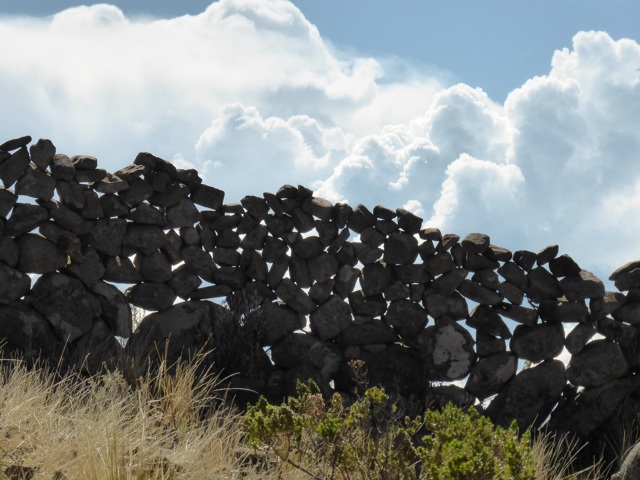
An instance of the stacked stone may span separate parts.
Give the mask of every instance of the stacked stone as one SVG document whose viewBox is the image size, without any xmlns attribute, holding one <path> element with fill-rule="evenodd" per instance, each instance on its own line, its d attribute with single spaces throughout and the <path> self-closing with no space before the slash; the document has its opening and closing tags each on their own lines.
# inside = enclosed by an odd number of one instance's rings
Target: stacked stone
<svg viewBox="0 0 640 480">
<path fill-rule="evenodd" d="M 115 337 L 130 338 L 126 348 L 139 350 L 170 340 L 166 350 L 172 358 L 196 351 L 215 339 L 230 312 L 211 300 L 250 295 L 256 303 L 246 327 L 255 328 L 249 363 L 235 382 L 277 399 L 293 392 L 297 380 L 315 379 L 327 395 L 334 391 L 350 393 L 358 386 L 351 360 L 363 360 L 369 385 L 380 384 L 391 392 L 423 402 L 471 404 L 495 396 L 485 412 L 500 425 L 516 419 L 523 427 L 541 422 L 555 409 L 551 419 L 559 427 L 588 435 L 606 421 L 637 386 L 638 328 L 640 321 L 640 261 L 624 265 L 610 276 L 621 293 L 606 292 L 602 282 L 552 245 L 536 253 L 522 250 L 514 252 L 491 244 L 489 236 L 473 232 L 464 238 L 423 227 L 423 220 L 407 210 L 333 204 L 301 186 L 285 185 L 274 194 L 244 197 L 239 204 L 224 204 L 224 191 L 203 184 L 196 170 L 184 170 L 148 153 L 140 153 L 132 163 L 112 174 L 98 167 L 94 156 L 57 154 L 53 143 L 42 139 L 28 148 L 30 136 L 0 144 L 0 296 L 0 334 L 9 349 L 27 357 L 58 355 L 63 349 L 87 360 L 86 367 L 93 371 L 122 348 Z M 130 303 L 151 312 L 132 333 Z M 556 359 L 565 346 L 572 356 L 567 367 Z M 466 380 L 465 387 L 434 384 Z M 517 374 L 520 360 L 533 365 Z M 124 294 L 114 284 L 131 284 Z M 512 331 L 503 319 L 511 319 L 517 326 Z M 32 286 L 29 274 L 40 274 Z M 566 325 L 574 326 L 565 338 Z"/>
</svg>

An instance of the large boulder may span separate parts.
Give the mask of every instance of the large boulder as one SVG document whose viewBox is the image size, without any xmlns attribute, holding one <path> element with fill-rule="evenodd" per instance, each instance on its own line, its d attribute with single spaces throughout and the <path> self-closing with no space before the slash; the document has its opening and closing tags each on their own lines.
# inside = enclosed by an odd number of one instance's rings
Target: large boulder
<svg viewBox="0 0 640 480">
<path fill-rule="evenodd" d="M 640 287 L 640 260 L 636 260 L 628 263 L 618 268 L 610 275 L 609 280 L 614 281 L 615 286 L 621 291 L 625 291 Z"/>
<path fill-rule="evenodd" d="M 572 432 L 584 438 L 603 425 L 607 425 L 610 419 L 621 413 L 620 408 L 625 400 L 639 387 L 637 379 L 623 378 L 595 387 L 586 388 L 578 394 L 576 398 L 561 405 L 552 415 L 549 423 L 550 429 Z"/>
<path fill-rule="evenodd" d="M 594 299 L 602 298 L 605 293 L 605 288 L 603 282 L 590 272 L 582 269 L 581 272 L 577 275 L 567 277 L 560 281 L 560 286 L 564 294 L 569 301 L 579 301 L 587 298 Z"/>
<path fill-rule="evenodd" d="M 510 348 L 520 359 L 527 360 L 536 363 L 545 360 L 550 360 L 560 355 L 564 347 L 564 329 L 562 324 L 556 323 L 550 324 L 541 324 L 532 326 L 524 325 L 518 325 L 514 331 L 513 337 L 510 342 Z"/>
<path fill-rule="evenodd" d="M 499 392 L 504 385 L 515 375 L 517 370 L 518 360 L 516 356 L 509 352 L 502 352 L 480 359 L 472 369 L 465 385 L 465 390 L 473 395 L 481 401 Z"/>
<path fill-rule="evenodd" d="M 526 369 L 517 374 L 500 392 L 493 400 L 485 412 L 495 424 L 507 428 L 514 419 L 522 430 L 542 424 L 556 404 L 566 384 L 564 364 L 558 360 L 544 362 L 532 368 Z"/>
<path fill-rule="evenodd" d="M 370 296 L 379 294 L 384 292 L 385 288 L 391 284 L 393 280 L 393 273 L 391 267 L 379 262 L 364 265 L 360 275 L 360 282 L 364 296 Z"/>
<path fill-rule="evenodd" d="M 164 283 L 139 283 L 129 288 L 125 292 L 125 296 L 130 303 L 145 310 L 154 311 L 160 311 L 169 309 L 174 303 L 177 296 L 171 287 Z"/>
<path fill-rule="evenodd" d="M 135 358 L 140 358 L 152 364 L 165 359 L 168 365 L 172 365 L 181 358 L 187 359 L 200 351 L 205 351 L 212 348 L 213 324 L 225 312 L 220 312 L 212 303 L 204 301 L 196 302 L 183 302 L 161 312 L 153 313 L 145 316 L 127 342 L 126 351 Z M 166 355 L 166 359 L 157 357 L 160 355 Z"/>
<path fill-rule="evenodd" d="M 285 278 L 279 284 L 275 291 L 276 295 L 297 312 L 301 314 L 308 314 L 315 310 L 316 306 L 312 299 L 297 285 L 290 279 Z"/>
<path fill-rule="evenodd" d="M 464 298 L 457 292 L 446 295 L 444 295 L 431 288 L 426 288 L 423 295 L 423 303 L 429 315 L 437 319 L 447 317 L 455 320 L 459 320 L 467 318 L 469 314 L 468 309 L 468 305 Z"/>
<path fill-rule="evenodd" d="M 49 215 L 48 211 L 44 208 L 38 205 L 16 203 L 13 207 L 11 214 L 6 223 L 4 229 L 5 234 L 17 237 L 33 230 L 48 219 Z"/>
<path fill-rule="evenodd" d="M 33 306 L 40 313 L 50 322 L 59 340 L 63 342 L 70 342 L 88 333 L 93 328 L 93 318 L 99 316 L 101 312 L 101 307 L 99 303 L 86 289 L 81 282 L 61 273 L 52 273 L 41 276 L 35 283 L 31 293 L 34 299 Z"/>
<path fill-rule="evenodd" d="M 105 368 L 111 369 L 118 361 L 122 356 L 123 347 L 113 335 L 111 328 L 103 320 L 99 319 L 93 323 L 92 330 L 71 344 L 69 348 L 71 355 L 76 367 L 90 374 L 97 374 Z"/>
<path fill-rule="evenodd" d="M 23 355 L 31 356 L 35 359 L 42 357 L 50 359 L 56 350 L 57 340 L 49 322 L 37 311 L 30 306 L 21 301 L 15 301 L 7 305 L 0 305 L 0 344 L 6 342 L 4 346 L 5 353 L 18 351 Z"/>
<path fill-rule="evenodd" d="M 289 334 L 305 327 L 306 323 L 305 317 L 289 307 L 278 303 L 267 303 L 259 308 L 255 313 L 254 317 L 258 323 L 258 331 L 262 345 L 272 345 L 285 337 Z"/>
<path fill-rule="evenodd" d="M 552 274 L 542 267 L 537 267 L 532 269 L 527 276 L 528 282 L 525 291 L 531 300 L 538 303 L 545 300 L 555 300 L 563 296 L 563 294 L 558 281 Z"/>
<path fill-rule="evenodd" d="M 101 253 L 111 256 L 119 256 L 122 249 L 122 244 L 126 234 L 127 225 L 124 219 L 117 218 L 115 219 L 101 219 L 96 221 L 90 233 L 92 246 Z"/>
<path fill-rule="evenodd" d="M 78 279 L 88 288 L 92 287 L 97 282 L 102 279 L 105 273 L 105 268 L 101 259 L 95 250 L 90 248 L 85 251 L 82 259 L 78 261 L 72 261 L 65 270 Z"/>
<path fill-rule="evenodd" d="M 567 378 L 572 384 L 587 387 L 593 387 L 605 384 L 624 375 L 628 370 L 628 365 L 621 347 L 616 343 L 606 340 L 595 340 L 588 344 L 578 353 L 572 356 L 566 372 Z"/>
<path fill-rule="evenodd" d="M 417 347 L 423 360 L 425 374 L 430 381 L 450 381 L 462 379 L 468 375 L 474 365 L 476 358 L 473 339 L 468 331 L 461 326 L 454 322 L 443 322 L 427 328 L 417 336 Z"/>
<path fill-rule="evenodd" d="M 310 316 L 310 323 L 311 331 L 322 339 L 325 340 L 331 339 L 337 336 L 351 325 L 352 319 L 351 307 L 347 303 L 339 297 L 334 295 L 330 297 L 327 301 L 317 308 Z"/>
<path fill-rule="evenodd" d="M 474 282 L 474 281 L 466 279 L 462 282 L 458 288 L 458 290 L 462 295 L 471 300 L 480 304 L 487 305 L 495 305 L 499 304 L 503 301 L 504 297 L 495 291 Z"/>
<path fill-rule="evenodd" d="M 24 273 L 1 262 L 0 263 L 0 304 L 6 304 L 19 299 L 29 292 L 31 284 L 31 278 Z"/>
<path fill-rule="evenodd" d="M 394 264 L 405 265 L 413 264 L 417 257 L 418 253 L 418 243 L 415 237 L 406 233 L 398 232 L 394 232 L 389 235 L 386 240 L 384 246 L 384 259 L 385 263 L 390 265 Z"/>
<path fill-rule="evenodd" d="M 506 339 L 511 338 L 511 332 L 501 317 L 495 310 L 493 307 L 485 305 L 477 305 L 472 311 L 469 317 L 466 321 L 466 324 L 480 332 L 490 335 L 500 337 Z"/>
<path fill-rule="evenodd" d="M 413 339 L 422 331 L 427 324 L 428 320 L 427 312 L 420 304 L 404 299 L 391 302 L 384 316 L 385 322 L 401 335 L 400 336 L 406 339 Z"/>
<path fill-rule="evenodd" d="M 224 377 L 242 377 L 242 384 L 255 382 L 265 383 L 272 365 L 260 342 L 253 324 L 243 325 L 236 313 L 215 303 L 203 301 L 177 303 L 165 311 L 150 314 L 143 319 L 127 343 L 126 348 L 130 354 L 152 364 L 164 360 L 170 367 L 180 360 L 188 361 L 198 355 L 202 356 L 202 367 L 210 366 Z"/>
<path fill-rule="evenodd" d="M 66 265 L 67 261 L 66 255 L 60 252 L 54 244 L 42 236 L 34 234 L 25 234 L 18 239 L 18 244 L 20 252 L 18 268 L 25 273 L 40 273 L 38 274 L 50 273 L 62 268 Z"/>
<path fill-rule="evenodd" d="M 288 335 L 283 339 L 273 345 L 271 352 L 273 361 L 278 368 L 285 368 L 289 369 L 306 361 L 308 357 L 308 353 L 316 344 L 320 344 L 324 347 L 329 348 L 327 343 L 315 336 L 299 332 L 295 332 Z M 321 347 L 314 347 L 317 349 Z"/>
</svg>

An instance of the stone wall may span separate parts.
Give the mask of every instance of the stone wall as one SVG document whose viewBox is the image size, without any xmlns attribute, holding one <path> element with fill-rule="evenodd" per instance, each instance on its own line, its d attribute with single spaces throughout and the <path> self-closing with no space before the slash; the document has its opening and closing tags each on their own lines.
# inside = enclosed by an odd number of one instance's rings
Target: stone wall
<svg viewBox="0 0 640 480">
<path fill-rule="evenodd" d="M 588 437 L 627 415 L 637 415 L 640 307 L 640 260 L 617 269 L 610 277 L 622 293 L 606 291 L 602 282 L 552 245 L 537 252 L 508 250 L 492 244 L 488 235 L 473 233 L 463 238 L 422 226 L 423 220 L 406 210 L 335 204 L 314 196 L 310 189 L 285 185 L 277 193 L 243 197 L 240 204 L 224 204 L 224 191 L 203 184 L 196 170 L 183 170 L 149 153 L 140 153 L 132 163 L 112 174 L 99 168 L 94 156 L 57 154 L 51 141 L 26 137 L 0 144 L 0 298 L 0 337 L 5 338 L 5 350 L 30 358 L 67 355 L 92 372 L 121 352 L 116 336 L 128 339 L 126 350 L 145 358 L 165 350 L 170 359 L 211 347 L 217 362 L 236 374 L 231 385 L 249 387 L 276 400 L 293 391 L 297 379 L 315 378 L 326 395 L 334 391 L 350 393 L 357 387 L 350 360 L 363 360 L 369 385 L 378 384 L 406 399 L 423 404 L 484 402 L 488 416 L 503 426 L 515 419 L 523 426 L 542 423 L 551 414 L 551 426 Z M 129 304 L 151 311 L 133 332 Z M 565 346 L 572 356 L 567 366 L 557 359 Z M 124 293 L 114 284 L 130 285 Z M 523 360 L 531 365 L 518 372 Z M 41 275 L 33 283 L 28 273 Z M 232 309 L 219 305 L 225 299 Z"/>
</svg>

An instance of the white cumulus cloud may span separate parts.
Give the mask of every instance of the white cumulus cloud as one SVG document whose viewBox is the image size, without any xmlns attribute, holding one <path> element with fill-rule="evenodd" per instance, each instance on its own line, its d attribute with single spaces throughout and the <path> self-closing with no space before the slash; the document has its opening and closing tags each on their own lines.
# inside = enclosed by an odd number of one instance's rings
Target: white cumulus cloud
<svg viewBox="0 0 640 480">
<path fill-rule="evenodd" d="M 348 147 L 350 137 L 337 127 L 325 128 L 312 118 L 305 115 L 299 115 L 285 119 L 278 117 L 263 118 L 255 107 L 247 107 L 237 104 L 225 107 L 221 116 L 214 121 L 211 126 L 202 133 L 195 147 L 197 159 L 205 166 L 206 177 L 214 181 L 222 176 L 227 179 L 238 179 L 224 184 L 225 190 L 232 198 L 239 198 L 247 194 L 260 194 L 265 191 L 275 191 L 285 182 L 307 185 L 316 178 L 325 174 L 335 155 L 343 156 Z"/>
<path fill-rule="evenodd" d="M 229 105 L 239 104 L 257 109 L 262 117 L 294 122 L 293 117 L 308 116 L 329 130 L 339 125 L 339 119 L 351 116 L 354 110 L 371 103 L 383 89 L 376 82 L 384 73 L 376 59 L 356 57 L 339 58 L 330 51 L 317 30 L 292 3 L 286 0 L 225 0 L 214 3 L 199 15 L 157 20 L 126 18 L 117 7 L 102 4 L 65 10 L 47 19 L 0 17 L 0 40 L 5 47 L 0 50 L 0 103 L 6 113 L 0 123 L 6 136 L 30 134 L 51 137 L 61 149 L 70 153 L 92 153 L 113 168 L 132 158 L 142 148 L 170 159 L 177 155 L 195 160 L 194 146 L 211 125 L 224 120 Z M 336 138 L 328 132 L 327 148 L 333 148 Z M 434 78 L 424 80 L 433 87 Z"/>
</svg>

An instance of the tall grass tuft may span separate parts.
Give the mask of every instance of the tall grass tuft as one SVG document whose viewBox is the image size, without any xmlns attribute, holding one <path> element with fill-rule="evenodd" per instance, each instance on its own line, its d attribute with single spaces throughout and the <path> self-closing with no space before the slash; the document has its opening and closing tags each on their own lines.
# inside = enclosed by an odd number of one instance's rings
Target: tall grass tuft
<svg viewBox="0 0 640 480">
<path fill-rule="evenodd" d="M 193 362 L 178 364 L 171 376 L 166 365 L 152 375 L 140 378 L 134 386 L 119 372 L 110 372 L 89 378 L 68 375 L 61 379 L 56 372 L 44 369 L 30 369 L 20 360 L 5 360 L 0 371 L 0 479 L 7 478 L 115 480 L 126 479 L 197 479 L 270 478 L 249 465 L 249 451 L 242 446 L 242 430 L 238 414 L 218 402 L 215 408 L 215 397 L 224 392 L 216 392 L 216 378 L 200 374 L 196 358 Z"/>
<path fill-rule="evenodd" d="M 601 459 L 594 459 L 592 465 L 581 469 L 574 468 L 577 462 L 579 453 L 583 447 L 579 442 L 568 434 L 558 434 L 546 432 L 540 432 L 532 443 L 532 454 L 536 467 L 536 479 L 543 480 L 591 480 L 607 478 L 607 467 Z"/>
</svg>

